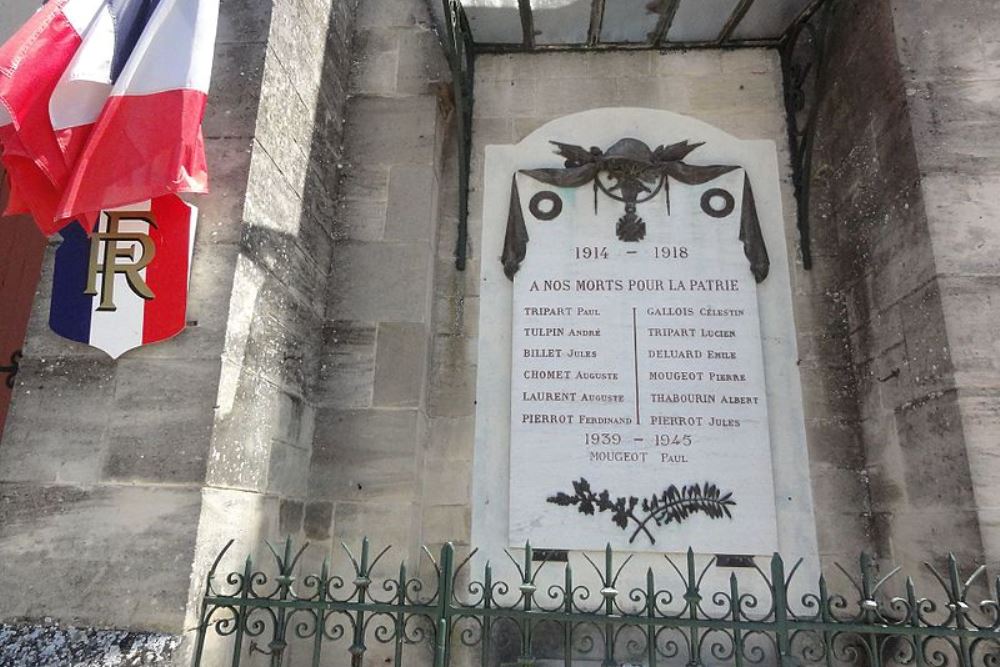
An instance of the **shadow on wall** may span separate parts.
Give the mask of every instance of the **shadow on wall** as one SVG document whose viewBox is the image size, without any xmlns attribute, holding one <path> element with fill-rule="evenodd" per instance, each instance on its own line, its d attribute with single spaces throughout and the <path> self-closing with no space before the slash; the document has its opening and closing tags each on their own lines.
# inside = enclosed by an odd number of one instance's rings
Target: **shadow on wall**
<svg viewBox="0 0 1000 667">
<path fill-rule="evenodd" d="M 230 307 L 229 327 L 214 431 L 199 536 L 185 627 L 193 629 L 206 573 L 227 539 L 238 538 L 237 545 L 261 558 L 264 554 L 262 540 L 301 534 L 309 512 L 306 494 L 315 409 L 313 395 L 320 369 L 327 287 L 336 235 L 335 204 L 341 159 L 341 144 L 356 0 L 307 0 L 318 11 L 329 11 L 325 35 L 311 34 L 295 20 L 277 14 L 302 10 L 274 4 L 266 46 L 266 59 L 254 131 L 255 136 Z M 192 648 L 189 635 L 180 650 L 186 657 Z M 311 79 L 309 72 L 319 72 L 319 81 Z"/>
</svg>

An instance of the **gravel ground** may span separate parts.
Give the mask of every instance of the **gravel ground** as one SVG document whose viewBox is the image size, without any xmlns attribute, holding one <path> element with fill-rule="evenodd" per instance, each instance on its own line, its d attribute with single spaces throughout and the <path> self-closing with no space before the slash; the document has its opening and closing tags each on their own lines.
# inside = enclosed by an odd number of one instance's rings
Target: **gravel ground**
<svg viewBox="0 0 1000 667">
<path fill-rule="evenodd" d="M 55 624 L 35 625 L 16 625 L 0 624 L 0 667 L 120 667 L 144 665 L 170 665 L 172 655 L 179 641 L 176 636 L 166 634 L 64 627 Z"/>
</svg>

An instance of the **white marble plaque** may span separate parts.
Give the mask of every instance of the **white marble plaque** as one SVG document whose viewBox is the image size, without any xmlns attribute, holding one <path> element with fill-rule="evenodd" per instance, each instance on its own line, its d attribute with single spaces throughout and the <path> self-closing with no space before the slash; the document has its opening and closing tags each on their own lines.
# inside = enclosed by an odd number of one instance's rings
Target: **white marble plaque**
<svg viewBox="0 0 1000 667">
<path fill-rule="evenodd" d="M 636 208 L 646 228 L 644 239 L 627 243 L 616 236 L 616 221 L 625 214 L 624 205 L 601 194 L 596 214 L 592 187 L 553 188 L 524 175 L 517 177 L 529 240 L 526 257 L 514 279 L 512 346 L 510 541 L 564 548 L 597 550 L 610 541 L 614 547 L 644 550 L 690 545 L 709 553 L 762 549 L 775 542 L 775 513 L 756 283 L 740 237 L 743 172 L 739 169 L 699 186 L 670 182 L 670 215 L 663 193 Z M 532 207 L 546 219 L 554 211 L 541 200 L 550 199 L 561 212 L 550 220 L 538 219 Z"/>
<path fill-rule="evenodd" d="M 812 554 L 815 543 L 780 192 L 773 142 L 740 141 L 697 121 L 661 111 L 604 108 L 553 121 L 516 146 L 487 148 L 486 158 L 473 535 L 490 550 L 502 545 L 592 551 L 611 546 L 630 551 L 765 554 L 780 549 Z M 645 165 L 626 165 L 629 155 Z"/>
</svg>

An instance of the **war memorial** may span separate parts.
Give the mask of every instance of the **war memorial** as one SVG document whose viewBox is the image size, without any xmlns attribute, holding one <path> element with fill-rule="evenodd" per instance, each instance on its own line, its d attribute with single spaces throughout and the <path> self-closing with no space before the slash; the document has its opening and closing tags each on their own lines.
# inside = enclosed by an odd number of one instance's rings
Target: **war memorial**
<svg viewBox="0 0 1000 667">
<path fill-rule="evenodd" d="M 495 666 L 998 665 L 1000 650 L 1000 3 L 984 0 L 220 0 L 203 134 L 211 191 L 104 212 L 89 235 L 80 226 L 45 237 L 26 214 L 0 221 L 0 665 Z M 0 43 L 39 6 L 35 0 L 0 0 Z"/>
</svg>

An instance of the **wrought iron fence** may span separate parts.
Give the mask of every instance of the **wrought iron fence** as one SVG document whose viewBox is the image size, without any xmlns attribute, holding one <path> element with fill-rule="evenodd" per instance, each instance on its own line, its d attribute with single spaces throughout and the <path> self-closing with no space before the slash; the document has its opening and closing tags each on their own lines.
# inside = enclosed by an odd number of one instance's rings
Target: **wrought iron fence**
<svg viewBox="0 0 1000 667">
<path fill-rule="evenodd" d="M 280 550 L 267 543 L 273 559 L 265 572 L 248 556 L 242 569 L 221 577 L 217 569 L 232 542 L 219 554 L 207 577 L 194 656 L 195 665 L 231 664 L 308 665 L 432 665 L 647 665 L 833 665 L 1000 666 L 1000 577 L 991 586 L 982 565 L 964 579 L 954 557 L 949 558 L 944 572 L 927 564 L 928 579 L 936 589 L 934 598 L 918 595 L 915 579 L 899 577 L 899 568 L 879 577 L 871 558 L 862 555 L 857 573 L 834 566 L 850 593 L 833 593 L 824 576 L 806 592 L 795 579 L 802 561 L 788 569 L 779 554 L 764 568 L 748 559 L 747 568 L 732 572 L 726 586 L 706 586 L 706 573 L 720 571 L 716 557 L 702 562 L 690 551 L 677 562 L 667 555 L 638 575 L 638 586 L 622 586 L 633 556 L 620 556 L 607 548 L 602 564 L 583 553 L 584 573 L 577 574 L 572 563 L 540 562 L 529 544 L 518 557 L 506 551 L 516 576 L 509 581 L 496 577 L 489 562 L 477 568 L 481 576 L 470 576 L 475 550 L 457 561 L 455 548 L 446 544 L 435 559 L 427 549 L 427 577 L 412 577 L 403 563 L 392 574 L 378 575 L 388 547 L 373 557 L 366 538 L 357 557 L 344 545 L 346 575 L 334 574 L 329 557 L 315 573 L 297 577 L 296 570 L 306 546 L 296 551 L 290 538 Z M 983 601 L 968 601 L 974 590 Z M 579 583 L 585 573 L 594 585 Z"/>
</svg>

